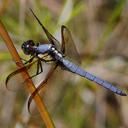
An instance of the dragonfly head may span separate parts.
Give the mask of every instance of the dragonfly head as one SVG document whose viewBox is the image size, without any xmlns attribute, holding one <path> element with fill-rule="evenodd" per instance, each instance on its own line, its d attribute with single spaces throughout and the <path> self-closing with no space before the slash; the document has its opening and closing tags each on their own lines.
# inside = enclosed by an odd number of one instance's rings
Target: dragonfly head
<svg viewBox="0 0 128 128">
<path fill-rule="evenodd" d="M 29 40 L 25 42 L 24 42 L 21 47 L 23 51 L 26 55 L 31 55 L 35 54 L 35 46 L 36 46 L 33 40 Z"/>
</svg>

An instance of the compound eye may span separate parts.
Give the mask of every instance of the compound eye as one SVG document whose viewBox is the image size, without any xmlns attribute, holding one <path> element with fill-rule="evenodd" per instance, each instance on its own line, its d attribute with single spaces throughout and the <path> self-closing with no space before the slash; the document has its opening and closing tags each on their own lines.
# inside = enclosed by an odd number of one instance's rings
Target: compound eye
<svg viewBox="0 0 128 128">
<path fill-rule="evenodd" d="M 23 50 L 25 47 L 25 45 L 23 43 L 21 47 Z"/>
<path fill-rule="evenodd" d="M 29 40 L 27 41 L 29 45 L 34 46 L 35 44 L 33 40 Z"/>
</svg>

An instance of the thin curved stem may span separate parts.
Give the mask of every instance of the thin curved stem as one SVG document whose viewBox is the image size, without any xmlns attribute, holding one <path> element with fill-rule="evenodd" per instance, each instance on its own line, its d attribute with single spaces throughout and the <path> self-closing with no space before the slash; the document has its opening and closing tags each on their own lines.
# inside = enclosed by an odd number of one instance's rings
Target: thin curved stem
<svg viewBox="0 0 128 128">
<path fill-rule="evenodd" d="M 10 53 L 18 68 L 20 68 L 24 66 L 16 49 L 14 46 L 12 41 L 2 22 L 0 20 L 0 34 L 3 39 L 5 42 L 6 46 L 7 46 Z M 34 98 L 34 100 L 40 113 L 41 117 L 44 122 L 45 126 L 48 128 L 53 128 L 55 127 L 53 123 L 51 118 L 50 117 L 48 112 L 40 96 L 37 94 Z M 30 79 L 25 83 L 27 83 L 26 86 L 29 92 L 32 93 L 36 90 L 36 89 L 31 79 Z M 25 78 L 25 80 L 29 78 L 29 75 L 25 69 L 22 73 L 21 71 L 21 74 L 23 78 L 24 80 Z"/>
</svg>

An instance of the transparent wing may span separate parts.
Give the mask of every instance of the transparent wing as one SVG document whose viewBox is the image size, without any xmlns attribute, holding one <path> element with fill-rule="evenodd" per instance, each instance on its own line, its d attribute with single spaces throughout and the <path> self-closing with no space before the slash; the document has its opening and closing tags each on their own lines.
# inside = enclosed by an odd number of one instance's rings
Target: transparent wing
<svg viewBox="0 0 128 128">
<path fill-rule="evenodd" d="M 21 68 L 14 71 L 7 76 L 5 83 L 7 89 L 11 90 L 16 91 L 16 90 L 19 86 L 20 84 L 24 84 L 26 80 L 22 79 L 21 75 L 19 74 L 25 70 L 29 71 L 27 72 L 31 71 L 31 69 L 36 67 L 37 63 L 37 59 L 36 61 L 34 61 L 28 64 Z"/>
<path fill-rule="evenodd" d="M 36 59 L 31 61 L 32 58 L 27 61 L 28 63 L 29 61 L 29 64 L 25 64 L 25 66 L 21 68 L 14 71 L 7 76 L 5 83 L 6 87 L 10 90 L 15 90 L 16 92 L 17 86 L 21 84 L 22 85 L 26 83 L 28 79 L 36 78 L 37 76 L 43 72 L 43 69 L 44 61 L 48 62 L 46 63 L 47 66 L 49 65 L 47 63 L 51 63 L 49 64 L 52 65 L 56 63 L 57 62 L 49 62 L 49 60 L 52 59 L 48 56 L 42 55 L 42 58 L 40 55 L 40 58 L 33 58 Z M 23 70 L 27 70 L 30 76 L 31 77 L 25 80 L 21 77 L 21 72 L 25 71 Z"/>
<path fill-rule="evenodd" d="M 14 71 L 10 74 L 8 76 L 6 79 L 6 82 L 5 82 L 7 89 L 11 90 L 12 91 L 17 91 L 15 90 L 19 89 L 19 84 L 24 85 L 27 81 L 28 80 L 33 78 L 34 77 L 34 78 L 38 75 L 43 72 L 42 70 L 39 74 L 39 71 L 37 75 L 36 72 L 36 71 L 40 69 L 38 69 L 39 64 L 43 64 L 41 63 L 38 64 L 38 63 L 40 59 L 38 59 L 25 66 L 21 68 Z M 49 78 L 50 78 L 57 67 L 59 65 L 55 62 L 54 61 L 51 65 L 50 63 L 51 67 L 48 73 L 46 73 L 46 77 L 45 78 L 41 83 L 31 95 L 28 102 L 28 109 L 30 113 L 30 107 L 32 100 L 37 93 L 42 89 L 44 85 L 46 85 L 47 82 Z M 25 80 L 23 79 L 22 78 L 20 75 L 21 73 L 22 72 L 25 70 L 27 70 L 29 73 L 30 75 L 31 74 L 30 76 L 30 78 Z M 35 69 L 34 71 L 34 75 L 30 73 L 32 72 L 30 71 L 32 70 Z M 19 75 L 20 77 L 19 79 Z M 11 89 L 10 87 L 11 85 Z M 21 87 L 23 87 L 22 85 Z"/>
<path fill-rule="evenodd" d="M 78 53 L 74 42 L 72 38 L 72 36 L 69 30 L 66 26 L 62 25 L 64 26 L 61 26 L 61 33 L 62 42 L 61 45 L 62 43 L 61 51 L 72 61 L 76 61 L 74 62 L 80 63 L 80 57 Z"/>
<path fill-rule="evenodd" d="M 36 94 L 40 92 L 39 91 L 47 84 L 47 82 L 54 72 L 58 65 L 57 63 L 56 63 L 52 65 L 50 69 L 45 78 L 36 89 L 31 95 L 29 98 L 28 103 L 28 109 L 31 114 L 30 107 L 31 103 Z"/>
<path fill-rule="evenodd" d="M 29 10 L 31 11 L 33 15 L 36 19 L 42 28 L 46 35 L 49 41 L 49 43 L 51 43 L 56 46 L 56 48 L 60 51 L 61 46 L 59 41 L 54 38 L 48 31 L 41 22 L 38 18 L 34 13 L 32 9 Z"/>
</svg>

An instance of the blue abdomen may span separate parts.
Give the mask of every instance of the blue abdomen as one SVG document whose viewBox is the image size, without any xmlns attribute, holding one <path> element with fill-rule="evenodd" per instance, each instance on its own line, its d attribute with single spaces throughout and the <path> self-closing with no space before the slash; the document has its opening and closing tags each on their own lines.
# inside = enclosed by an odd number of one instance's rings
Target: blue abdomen
<svg viewBox="0 0 128 128">
<path fill-rule="evenodd" d="M 110 83 L 104 80 L 102 80 L 102 79 L 95 76 L 87 72 L 78 66 L 71 62 L 65 59 L 63 59 L 62 62 L 66 70 L 67 70 L 74 73 L 86 78 L 92 81 L 93 81 L 98 84 L 104 87 L 105 88 L 110 90 L 117 94 L 122 96 L 126 96 L 127 94 L 121 90 L 114 86 Z"/>
</svg>

